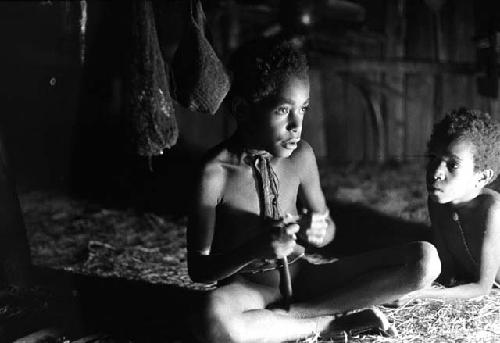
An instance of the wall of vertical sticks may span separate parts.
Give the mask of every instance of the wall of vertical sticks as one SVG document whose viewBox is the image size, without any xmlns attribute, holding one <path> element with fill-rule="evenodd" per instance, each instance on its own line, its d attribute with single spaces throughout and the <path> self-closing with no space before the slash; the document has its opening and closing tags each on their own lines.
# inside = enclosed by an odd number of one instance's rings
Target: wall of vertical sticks
<svg viewBox="0 0 500 343">
<path fill-rule="evenodd" d="M 306 118 L 303 135 L 313 146 L 319 159 L 331 163 L 402 161 L 422 159 L 433 123 L 450 109 L 466 106 L 489 112 L 500 120 L 500 103 L 498 96 L 497 60 L 488 67 L 488 54 L 482 57 L 478 52 L 480 46 L 484 47 L 484 36 L 496 38 L 493 55 L 498 55 L 500 22 L 497 0 L 357 0 L 366 10 L 366 20 L 361 26 L 336 28 L 325 33 L 311 51 L 311 110 Z M 67 183 L 71 161 L 82 154 L 75 154 L 73 147 L 78 140 L 76 134 L 83 121 L 92 130 L 91 142 L 83 144 L 91 156 L 91 166 L 101 180 L 104 166 L 112 157 L 119 162 L 123 157 L 115 152 L 123 145 L 119 138 L 109 138 L 118 131 L 112 122 L 120 112 L 124 36 L 122 31 L 128 27 L 124 6 L 118 2 L 42 2 L 0 3 L 1 37 L 7 52 L 0 57 L 0 67 L 6 86 L 0 92 L 3 108 L 0 117 L 0 128 L 10 153 L 18 180 L 29 188 L 46 183 Z M 275 13 L 264 16 L 255 6 L 239 0 L 207 1 L 206 11 L 214 45 L 223 61 L 236 46 L 277 20 Z M 222 108 L 215 116 L 192 112 L 177 106 L 175 112 L 179 127 L 180 142 L 157 161 L 170 166 L 191 152 L 199 154 L 231 134 L 233 122 Z M 168 61 L 182 34 L 184 0 L 158 1 L 160 43 Z M 82 85 L 87 80 L 87 89 L 92 101 L 82 97 Z M 278 0 L 268 0 L 265 4 L 277 4 Z M 103 156 L 96 160 L 96 150 Z M 489 78 L 485 77 L 484 70 L 489 70 Z M 84 12 L 80 4 L 88 4 Z"/>
<path fill-rule="evenodd" d="M 481 66 L 477 66 L 477 35 L 488 22 L 478 22 L 478 5 L 466 0 L 444 1 L 442 5 L 433 8 L 432 1 L 416 1 L 390 0 L 378 2 L 379 38 L 351 41 L 351 51 L 357 52 L 357 56 L 346 58 L 331 57 L 322 54 L 313 58 L 312 83 L 313 106 L 304 134 L 311 142 L 320 157 L 330 162 L 341 162 L 403 160 L 423 160 L 427 141 L 435 121 L 440 119 L 446 111 L 463 106 L 484 110 L 500 120 L 500 103 L 498 99 L 498 89 L 488 89 L 489 96 L 481 95 L 477 85 Z M 485 6 L 479 14 L 485 14 L 495 9 Z M 325 128 L 318 132 L 319 127 Z"/>
</svg>

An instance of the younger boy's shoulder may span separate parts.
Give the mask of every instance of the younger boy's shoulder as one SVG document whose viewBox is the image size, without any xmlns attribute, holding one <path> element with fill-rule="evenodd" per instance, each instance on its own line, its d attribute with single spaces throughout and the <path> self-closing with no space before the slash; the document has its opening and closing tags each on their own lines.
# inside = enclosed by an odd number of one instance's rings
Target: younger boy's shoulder
<svg viewBox="0 0 500 343">
<path fill-rule="evenodd" d="M 489 210 L 500 210 L 500 193 L 492 189 L 488 188 L 484 188 L 477 198 L 478 206 L 481 208 Z"/>
</svg>

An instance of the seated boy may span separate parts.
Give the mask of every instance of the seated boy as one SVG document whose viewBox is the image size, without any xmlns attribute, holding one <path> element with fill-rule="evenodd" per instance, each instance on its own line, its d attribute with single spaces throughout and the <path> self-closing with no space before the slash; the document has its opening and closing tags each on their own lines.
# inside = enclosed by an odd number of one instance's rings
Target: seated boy
<svg viewBox="0 0 500 343">
<path fill-rule="evenodd" d="M 333 330 L 343 330 L 343 320 L 335 319 L 335 315 L 393 301 L 410 292 L 428 286 L 438 275 L 440 270 L 437 252 L 430 243 L 419 242 L 342 258 L 332 263 L 319 265 L 310 263 L 304 258 L 304 247 L 322 247 L 334 240 L 335 226 L 329 214 L 321 188 L 315 156 L 310 145 L 301 139 L 302 123 L 309 106 L 309 89 L 308 68 L 305 56 L 290 40 L 263 39 L 239 49 L 232 58 L 233 83 L 229 97 L 231 109 L 238 125 L 234 135 L 210 151 L 202 164 L 188 230 L 188 264 L 190 277 L 197 282 L 217 282 L 218 287 L 209 295 L 202 321 L 202 339 L 209 342 L 278 342 L 306 337 L 315 333 L 326 335 Z M 288 259 L 293 298 L 286 299 L 286 271 L 284 257 Z M 283 307 L 283 297 L 289 302 Z"/>
<path fill-rule="evenodd" d="M 496 191 L 484 187 L 496 178 L 500 169 L 500 126 L 486 114 L 462 108 L 448 114 L 435 125 L 428 146 L 427 184 L 428 192 L 428 205 L 434 240 L 441 260 L 442 272 L 437 280 L 447 288 L 430 288 L 417 291 L 407 295 L 406 299 L 418 298 L 465 299 L 488 294 L 494 284 L 500 282 L 500 196 Z"/>
</svg>

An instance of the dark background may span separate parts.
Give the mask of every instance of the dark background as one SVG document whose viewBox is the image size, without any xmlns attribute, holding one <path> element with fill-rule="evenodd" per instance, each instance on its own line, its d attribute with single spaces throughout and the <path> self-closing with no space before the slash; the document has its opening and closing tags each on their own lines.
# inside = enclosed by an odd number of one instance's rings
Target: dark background
<svg viewBox="0 0 500 343">
<path fill-rule="evenodd" d="M 375 1 L 278 1 L 212 0 L 203 2 L 215 48 L 223 62 L 239 43 L 282 28 L 306 39 L 311 59 L 311 89 L 312 107 L 304 125 L 304 138 L 312 144 L 321 163 L 375 163 L 417 161 L 421 159 L 433 124 L 448 110 L 462 106 L 473 107 L 499 115 L 497 62 L 499 26 L 498 5 L 493 1 L 422 1 L 387 0 Z M 153 172 L 149 171 L 147 161 L 128 149 L 128 138 L 122 131 L 123 109 L 123 81 L 127 71 L 126 53 L 130 48 L 126 33 L 129 28 L 129 2 L 107 1 L 50 1 L 22 2 L 0 2 L 0 71 L 2 86 L 0 90 L 0 127 L 9 152 L 20 190 L 47 188 L 65 189 L 99 198 L 148 207 L 183 208 L 194 164 L 201 153 L 230 134 L 233 122 L 222 108 L 215 116 L 192 112 L 176 106 L 176 115 L 180 132 L 178 144 L 161 156 L 153 157 Z M 169 64 L 181 37 L 186 19 L 187 1 L 155 1 L 157 28 L 164 59 Z M 85 32 L 81 35 L 82 3 L 87 5 Z M 310 24 L 302 24 L 304 15 L 308 16 Z"/>
</svg>

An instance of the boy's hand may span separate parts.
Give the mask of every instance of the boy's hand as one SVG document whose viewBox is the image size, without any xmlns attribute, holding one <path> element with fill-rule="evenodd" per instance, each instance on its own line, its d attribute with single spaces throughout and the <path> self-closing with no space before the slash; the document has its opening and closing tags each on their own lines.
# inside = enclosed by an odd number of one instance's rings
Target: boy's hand
<svg viewBox="0 0 500 343">
<path fill-rule="evenodd" d="M 295 223 L 290 223 L 285 220 L 281 220 L 272 223 L 271 233 L 270 237 L 271 239 L 270 245 L 271 249 L 271 258 L 281 258 L 288 255 L 292 253 L 296 245 L 296 234 L 299 230 L 299 225 Z"/>
<path fill-rule="evenodd" d="M 312 245 L 317 246 L 323 246 L 327 232 L 328 225 L 329 211 L 324 212 L 326 213 L 308 212 L 304 212 L 298 221 L 299 225 L 300 225 L 299 238 Z"/>
</svg>

